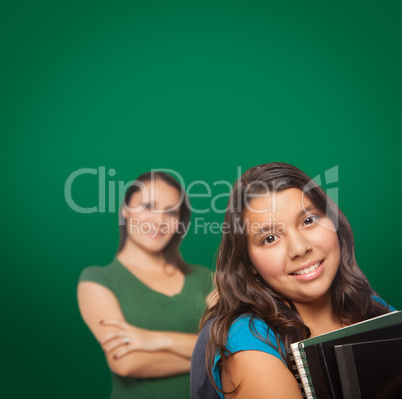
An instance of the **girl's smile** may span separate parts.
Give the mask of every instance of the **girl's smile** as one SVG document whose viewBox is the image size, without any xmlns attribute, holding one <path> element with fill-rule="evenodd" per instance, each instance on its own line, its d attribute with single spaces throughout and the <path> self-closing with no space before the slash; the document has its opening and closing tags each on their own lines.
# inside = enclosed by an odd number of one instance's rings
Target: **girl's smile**
<svg viewBox="0 0 402 399">
<path fill-rule="evenodd" d="M 300 280 L 302 280 L 307 281 L 315 278 L 319 276 L 323 270 L 323 268 L 324 258 L 323 260 L 315 262 L 311 262 L 307 265 L 304 266 L 289 274 Z"/>
</svg>

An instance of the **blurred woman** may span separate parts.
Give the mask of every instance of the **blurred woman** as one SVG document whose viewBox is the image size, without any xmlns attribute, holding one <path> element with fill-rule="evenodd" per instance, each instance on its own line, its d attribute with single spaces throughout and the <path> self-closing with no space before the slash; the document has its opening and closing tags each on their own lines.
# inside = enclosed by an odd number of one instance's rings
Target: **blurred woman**
<svg viewBox="0 0 402 399">
<path fill-rule="evenodd" d="M 121 209 L 121 216 L 125 222 L 121 227 L 120 245 L 116 256 L 107 267 L 94 266 L 86 268 L 81 274 L 78 287 L 78 302 L 83 319 L 103 348 L 112 376 L 112 399 L 136 398 L 145 399 L 189 398 L 189 374 L 191 357 L 197 337 L 199 319 L 205 309 L 205 299 L 211 289 L 212 283 L 210 270 L 201 266 L 186 264 L 180 255 L 179 248 L 183 234 L 189 226 L 190 212 L 186 195 L 179 183 L 170 175 L 160 172 L 149 172 L 138 177 L 127 191 Z"/>
</svg>

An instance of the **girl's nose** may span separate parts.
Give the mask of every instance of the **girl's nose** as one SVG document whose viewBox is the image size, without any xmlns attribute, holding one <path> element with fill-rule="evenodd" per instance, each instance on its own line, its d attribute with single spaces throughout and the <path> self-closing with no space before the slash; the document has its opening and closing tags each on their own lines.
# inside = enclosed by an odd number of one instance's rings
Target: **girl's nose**
<svg viewBox="0 0 402 399">
<path fill-rule="evenodd" d="M 302 232 L 293 232 L 289 234 L 289 232 L 288 231 L 289 243 L 288 248 L 289 256 L 293 259 L 298 257 L 302 257 L 307 254 L 311 252 L 312 248 L 311 244 Z"/>
</svg>

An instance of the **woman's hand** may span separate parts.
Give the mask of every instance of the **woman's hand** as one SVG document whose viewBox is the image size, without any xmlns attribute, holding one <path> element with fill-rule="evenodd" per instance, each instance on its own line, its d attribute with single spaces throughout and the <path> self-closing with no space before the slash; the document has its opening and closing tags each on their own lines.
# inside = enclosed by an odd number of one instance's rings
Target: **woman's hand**
<svg viewBox="0 0 402 399">
<path fill-rule="evenodd" d="M 105 353 L 109 355 L 112 351 L 116 351 L 113 357 L 115 359 L 119 359 L 132 352 L 139 351 L 153 352 L 163 350 L 163 344 L 164 334 L 160 332 L 143 329 L 134 326 L 122 321 L 110 320 L 103 320 L 99 323 L 103 326 L 110 326 L 118 328 L 119 330 L 108 334 L 99 341 Z"/>
</svg>

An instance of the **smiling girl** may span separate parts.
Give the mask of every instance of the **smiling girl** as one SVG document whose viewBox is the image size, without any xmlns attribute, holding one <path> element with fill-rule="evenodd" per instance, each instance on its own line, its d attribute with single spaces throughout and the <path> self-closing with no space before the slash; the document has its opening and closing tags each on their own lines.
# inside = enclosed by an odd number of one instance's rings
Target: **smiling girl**
<svg viewBox="0 0 402 399">
<path fill-rule="evenodd" d="M 86 268 L 81 274 L 78 289 L 78 302 L 83 319 L 103 348 L 108 365 L 112 372 L 113 389 L 111 398 L 122 399 L 126 398 L 155 399 L 161 398 L 188 399 L 190 362 L 197 335 L 199 319 L 205 309 L 205 299 L 211 288 L 212 282 L 209 270 L 201 266 L 185 264 L 178 250 L 182 239 L 182 231 L 186 231 L 190 218 L 190 211 L 184 190 L 174 178 L 162 172 L 153 172 L 141 175 L 127 191 L 121 212 L 124 222 L 121 226 L 120 245 L 116 256 L 110 265 L 102 267 L 96 266 Z"/>
<path fill-rule="evenodd" d="M 233 188 L 225 218 L 226 232 L 223 236 L 218 255 L 216 271 L 217 303 L 207 310 L 202 323 L 205 327 L 200 336 L 208 337 L 204 330 L 210 328 L 207 350 L 209 374 L 221 398 L 256 399 L 290 399 L 302 397 L 297 381 L 292 372 L 288 351 L 291 343 L 328 332 L 388 312 L 389 308 L 386 303 L 377 297 L 356 262 L 354 251 L 354 240 L 349 222 L 333 201 L 305 174 L 294 166 L 282 163 L 270 163 L 252 168 L 244 173 Z M 203 391 L 196 386 L 202 378 L 192 376 L 192 392 Z M 203 344 L 199 342 L 196 347 L 195 356 L 204 350 Z M 194 367 L 191 373 L 197 376 L 200 371 Z"/>
</svg>

